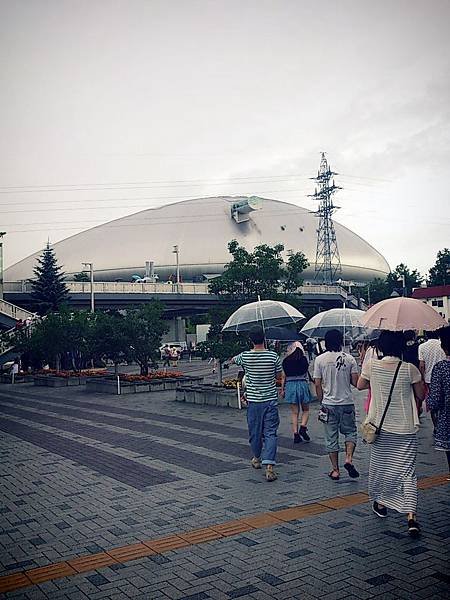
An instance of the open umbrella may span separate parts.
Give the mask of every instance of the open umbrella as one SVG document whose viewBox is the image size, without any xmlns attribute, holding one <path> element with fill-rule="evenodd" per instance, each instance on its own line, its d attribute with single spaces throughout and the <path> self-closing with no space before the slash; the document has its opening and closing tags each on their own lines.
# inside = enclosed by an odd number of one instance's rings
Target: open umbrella
<svg viewBox="0 0 450 600">
<path fill-rule="evenodd" d="M 302 327 L 301 332 L 311 337 L 316 337 L 323 338 L 328 330 L 337 329 L 341 331 L 347 340 L 352 340 L 363 333 L 367 333 L 367 329 L 361 324 L 361 318 L 365 313 L 361 310 L 345 308 L 336 308 L 321 312 L 315 315 Z"/>
<path fill-rule="evenodd" d="M 259 324 L 266 330 L 269 326 L 285 326 L 299 321 L 305 317 L 295 308 L 287 303 L 279 301 L 269 300 L 263 300 L 244 305 L 239 308 L 229 317 L 222 330 L 238 333 L 244 331 L 248 331 L 252 327 Z"/>
<path fill-rule="evenodd" d="M 394 331 L 422 330 L 434 331 L 449 324 L 433 309 L 433 308 L 419 300 L 405 297 L 399 297 L 395 298 L 391 298 L 381 301 L 374 305 L 366 312 L 361 320 L 363 325 L 370 328 Z"/>
</svg>

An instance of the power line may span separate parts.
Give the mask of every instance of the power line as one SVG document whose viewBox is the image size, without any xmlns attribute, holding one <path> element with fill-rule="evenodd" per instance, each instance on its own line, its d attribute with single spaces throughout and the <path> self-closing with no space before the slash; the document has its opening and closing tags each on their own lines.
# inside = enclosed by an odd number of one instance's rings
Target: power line
<svg viewBox="0 0 450 600">
<path fill-rule="evenodd" d="M 282 175 L 250 176 L 242 177 L 228 177 L 213 179 L 160 180 L 126 182 L 96 183 L 64 184 L 32 185 L 10 186 L 0 186 L 0 194 L 27 193 L 45 193 L 81 191 L 102 191 L 136 189 L 144 189 L 172 187 L 185 187 L 209 185 L 221 185 L 234 182 L 243 183 L 251 183 L 258 181 L 261 183 L 268 182 L 289 181 L 293 179 L 297 179 L 310 180 L 305 176 L 294 174 L 284 174 Z M 375 182 L 391 182 L 386 180 L 346 175 L 342 177 L 350 177 L 354 179 L 368 180 Z M 370 185 L 367 183 L 353 182 L 359 185 Z"/>
<path fill-rule="evenodd" d="M 0 186 L 0 193 L 4 194 L 17 193 L 42 193 L 46 192 L 99 191 L 116 189 L 120 190 L 125 189 L 141 189 L 173 187 L 185 187 L 209 185 L 222 185 L 225 183 L 231 183 L 235 181 L 239 183 L 267 182 L 289 181 L 292 179 L 307 179 L 306 177 L 297 175 L 266 175 L 268 176 L 228 177 L 214 179 L 170 180 L 131 182 L 124 183 L 86 184 L 63 184 L 40 186 Z"/>
</svg>

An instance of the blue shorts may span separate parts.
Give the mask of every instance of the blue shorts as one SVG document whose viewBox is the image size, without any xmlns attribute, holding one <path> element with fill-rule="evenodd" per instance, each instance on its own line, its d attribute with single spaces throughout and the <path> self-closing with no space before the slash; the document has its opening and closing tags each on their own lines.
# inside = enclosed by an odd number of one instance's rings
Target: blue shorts
<svg viewBox="0 0 450 600">
<path fill-rule="evenodd" d="M 287 379 L 285 382 L 285 402 L 289 404 L 295 404 L 299 405 L 302 404 L 306 405 L 312 402 L 312 398 L 310 391 L 309 384 L 306 380 L 302 379 L 297 379 L 291 380 Z"/>
</svg>

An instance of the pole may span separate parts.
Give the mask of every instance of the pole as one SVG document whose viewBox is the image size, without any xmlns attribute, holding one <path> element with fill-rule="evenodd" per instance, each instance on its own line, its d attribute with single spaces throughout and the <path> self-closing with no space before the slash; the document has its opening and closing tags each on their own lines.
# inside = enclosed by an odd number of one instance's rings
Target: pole
<svg viewBox="0 0 450 600">
<path fill-rule="evenodd" d="M 2 239 L 6 232 L 0 232 L 0 300 L 4 299 L 3 298 L 3 244 Z"/>
<path fill-rule="evenodd" d="M 178 245 L 175 245 L 174 248 L 173 252 L 176 254 L 176 283 L 179 284 L 180 282 L 180 277 L 179 258 L 179 249 Z"/>
<path fill-rule="evenodd" d="M 90 296 L 91 312 L 93 313 L 95 312 L 94 299 L 94 278 L 93 263 L 90 263 Z"/>
<path fill-rule="evenodd" d="M 94 266 L 92 262 L 83 262 L 83 267 L 89 266 L 90 272 L 90 308 L 92 313 L 96 312 L 95 311 L 94 294 Z"/>
</svg>

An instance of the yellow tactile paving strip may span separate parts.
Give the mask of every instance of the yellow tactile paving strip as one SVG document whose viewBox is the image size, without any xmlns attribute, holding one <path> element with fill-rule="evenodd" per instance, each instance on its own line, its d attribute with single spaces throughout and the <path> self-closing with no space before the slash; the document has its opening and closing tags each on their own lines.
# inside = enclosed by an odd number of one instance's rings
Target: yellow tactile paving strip
<svg viewBox="0 0 450 600">
<path fill-rule="evenodd" d="M 132 544 L 112 549 L 108 551 L 74 558 L 69 560 L 0 577 L 0 594 L 37 584 L 96 570 L 113 564 L 122 563 L 156 554 L 161 554 L 178 549 L 241 534 L 245 532 L 278 525 L 292 520 L 308 518 L 324 513 L 347 508 L 352 506 L 366 503 L 369 499 L 366 493 L 357 493 L 349 495 L 334 497 L 277 511 L 244 516 L 240 519 L 217 524 L 204 528 L 183 532 L 173 535 Z M 448 475 L 436 475 L 419 480 L 418 487 L 423 490 L 446 484 Z"/>
</svg>

